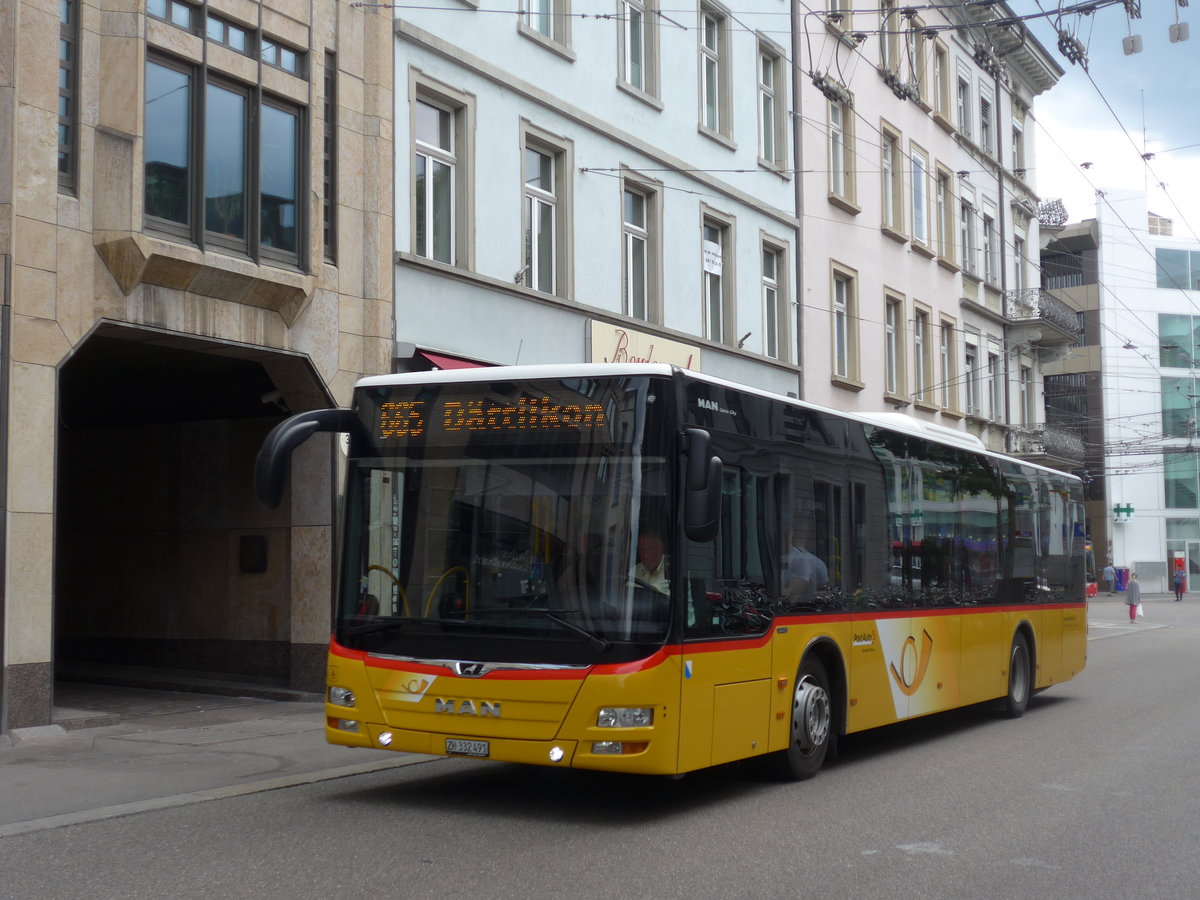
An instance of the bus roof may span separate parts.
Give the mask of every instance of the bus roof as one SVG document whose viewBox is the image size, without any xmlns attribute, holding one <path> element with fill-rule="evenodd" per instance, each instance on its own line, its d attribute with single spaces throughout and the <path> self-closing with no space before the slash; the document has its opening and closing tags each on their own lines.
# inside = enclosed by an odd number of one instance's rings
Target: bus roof
<svg viewBox="0 0 1200 900">
<path fill-rule="evenodd" d="M 1075 479 L 1079 477 L 1049 467 L 989 450 L 979 438 L 966 432 L 917 419 L 899 412 L 874 412 L 860 413 L 838 410 L 700 372 L 664 363 L 573 363 L 506 366 L 489 366 L 372 376 L 359 379 L 355 388 L 381 387 L 420 384 L 462 383 L 503 380 L 571 379 L 622 376 L 677 376 L 780 401 L 801 408 L 823 412 L 842 418 L 981 453 L 999 459 L 1010 459 L 1023 465 Z"/>
</svg>

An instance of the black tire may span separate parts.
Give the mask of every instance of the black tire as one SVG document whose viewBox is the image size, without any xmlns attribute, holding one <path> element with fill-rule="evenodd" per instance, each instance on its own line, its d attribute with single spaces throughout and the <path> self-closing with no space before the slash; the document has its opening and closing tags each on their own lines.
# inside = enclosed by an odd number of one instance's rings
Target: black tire
<svg viewBox="0 0 1200 900">
<path fill-rule="evenodd" d="M 1028 707 L 1033 691 L 1033 669 L 1027 640 L 1022 632 L 1016 632 L 1010 652 L 1008 684 L 1008 691 L 1005 701 L 1005 710 L 1008 717 L 1017 718 L 1022 716 Z"/>
<path fill-rule="evenodd" d="M 833 701 L 824 664 L 814 656 L 809 656 L 802 662 L 796 679 L 792 705 L 789 747 L 775 754 L 772 760 L 776 774 L 787 780 L 805 780 L 812 777 L 820 770 L 833 740 Z"/>
</svg>

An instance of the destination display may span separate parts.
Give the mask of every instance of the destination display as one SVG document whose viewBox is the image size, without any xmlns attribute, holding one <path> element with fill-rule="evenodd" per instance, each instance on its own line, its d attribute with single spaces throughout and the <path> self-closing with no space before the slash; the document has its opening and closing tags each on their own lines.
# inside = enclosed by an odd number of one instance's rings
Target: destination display
<svg viewBox="0 0 1200 900">
<path fill-rule="evenodd" d="M 490 433 L 564 429 L 587 430 L 607 427 L 606 412 L 600 404 L 561 403 L 547 396 L 519 398 L 515 403 L 506 404 L 483 398 L 436 401 L 414 400 L 385 402 L 380 405 L 378 433 L 382 439 L 412 438 L 421 436 L 430 428 L 448 433 L 486 432 Z"/>
</svg>

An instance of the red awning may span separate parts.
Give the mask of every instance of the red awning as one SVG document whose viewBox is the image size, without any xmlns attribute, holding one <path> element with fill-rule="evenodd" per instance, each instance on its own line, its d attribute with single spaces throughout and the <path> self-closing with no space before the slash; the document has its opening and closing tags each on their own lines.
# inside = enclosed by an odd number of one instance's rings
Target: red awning
<svg viewBox="0 0 1200 900">
<path fill-rule="evenodd" d="M 417 351 L 417 355 L 427 360 L 439 369 L 443 370 L 482 367 L 484 364 L 473 361 L 426 351 Z"/>
</svg>

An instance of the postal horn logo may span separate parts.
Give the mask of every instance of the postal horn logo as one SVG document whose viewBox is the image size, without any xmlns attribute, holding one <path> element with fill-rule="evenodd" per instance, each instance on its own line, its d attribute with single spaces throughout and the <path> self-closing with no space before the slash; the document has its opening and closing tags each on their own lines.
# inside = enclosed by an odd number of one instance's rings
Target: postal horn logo
<svg viewBox="0 0 1200 900">
<path fill-rule="evenodd" d="M 393 684 L 396 699 L 403 702 L 414 703 L 419 703 L 437 678 L 424 676 L 414 673 L 398 673 Z"/>
<path fill-rule="evenodd" d="M 890 664 L 890 672 L 899 690 L 906 696 L 911 697 L 919 690 L 925 677 L 932 654 L 933 637 L 923 629 L 920 649 L 918 652 L 916 639 L 911 635 L 906 638 L 901 649 L 898 670 L 895 662 Z"/>
</svg>

